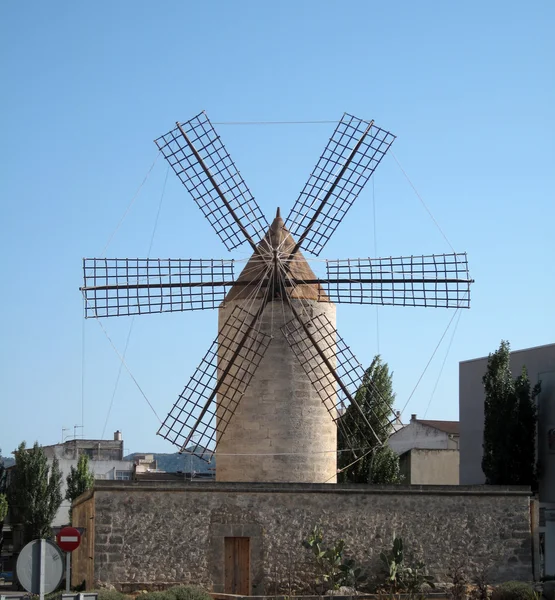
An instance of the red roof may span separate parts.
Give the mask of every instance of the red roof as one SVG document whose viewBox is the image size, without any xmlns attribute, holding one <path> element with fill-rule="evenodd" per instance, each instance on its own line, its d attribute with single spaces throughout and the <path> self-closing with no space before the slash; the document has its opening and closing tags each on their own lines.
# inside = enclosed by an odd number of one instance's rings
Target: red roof
<svg viewBox="0 0 555 600">
<path fill-rule="evenodd" d="M 425 420 L 417 419 L 416 422 L 422 425 L 431 427 L 439 430 L 444 432 L 448 434 L 459 435 L 459 421 L 451 421 L 429 420 Z"/>
</svg>

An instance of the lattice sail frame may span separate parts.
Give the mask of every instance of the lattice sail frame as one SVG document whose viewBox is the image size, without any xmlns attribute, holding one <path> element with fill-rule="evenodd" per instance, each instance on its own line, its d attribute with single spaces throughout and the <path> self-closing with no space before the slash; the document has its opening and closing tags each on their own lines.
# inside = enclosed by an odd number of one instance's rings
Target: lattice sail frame
<svg viewBox="0 0 555 600">
<path fill-rule="evenodd" d="M 325 314 L 320 314 L 311 319 L 303 320 L 304 325 L 317 334 L 317 347 L 312 343 L 298 319 L 293 319 L 280 329 L 311 383 L 319 395 L 332 419 L 340 429 L 345 437 L 347 444 L 353 453 L 364 452 L 365 446 L 360 447 L 361 440 L 367 439 L 372 434 L 380 446 L 385 444 L 388 438 L 388 428 L 380 430 L 372 428 L 368 431 L 362 432 L 355 419 L 354 423 L 355 431 L 347 426 L 342 416 L 351 403 L 356 401 L 356 397 L 365 379 L 365 371 Z M 335 378 L 322 359 L 320 352 L 327 356 L 333 356 L 333 367 L 347 392 L 337 383 Z M 383 415 L 387 417 L 390 426 L 396 418 L 392 408 L 382 415 L 375 415 L 381 422 Z M 367 442 L 366 448 L 374 446 Z"/>
<path fill-rule="evenodd" d="M 445 308 L 470 308 L 470 278 L 466 253 L 444 254 L 400 257 L 334 260 L 326 260 L 327 279 L 320 283 L 329 299 L 336 303 L 350 303 Z"/>
<path fill-rule="evenodd" d="M 268 223 L 230 156 L 205 113 L 202 112 L 154 141 L 180 180 L 189 192 L 228 250 L 232 250 L 241 245 L 247 240 L 240 226 L 230 213 L 229 207 L 236 213 L 246 232 L 256 243 L 263 238 L 268 228 Z M 214 185 L 198 160 L 199 156 L 219 189 Z M 223 201 L 219 191 L 224 195 L 230 207 Z"/>
<path fill-rule="evenodd" d="M 125 316 L 139 314 L 206 309 L 218 307 L 235 281 L 233 260 L 199 259 L 111 259 L 85 258 L 83 262 L 84 278 L 84 285 L 81 289 L 85 300 L 85 318 L 98 317 Z"/>
<path fill-rule="evenodd" d="M 271 341 L 271 336 L 253 328 L 250 324 L 256 316 L 243 308 L 236 306 L 227 320 L 160 428 L 158 434 L 180 448 L 181 452 L 186 451 L 209 462 L 215 452 L 219 440 L 224 434 L 234 414 L 238 404 L 246 390 Z M 237 348 L 239 341 L 248 333 L 247 337 L 229 371 L 222 381 L 221 374 L 227 367 Z M 187 449 L 185 445 L 192 442 L 192 446 Z M 218 382 L 226 384 L 218 387 Z"/>
<path fill-rule="evenodd" d="M 301 245 L 302 249 L 318 256 L 381 161 L 395 139 L 394 135 L 366 121 L 345 113 L 335 130 L 318 162 L 295 203 L 286 221 L 286 225 L 293 237 L 299 237 L 306 228 L 311 228 Z M 346 170 L 333 191 L 328 201 L 318 215 L 317 211 L 323 199 L 349 159 L 351 159 Z M 312 219 L 316 216 L 316 221 L 311 224 Z M 360 145 L 356 148 L 361 139 Z"/>
</svg>

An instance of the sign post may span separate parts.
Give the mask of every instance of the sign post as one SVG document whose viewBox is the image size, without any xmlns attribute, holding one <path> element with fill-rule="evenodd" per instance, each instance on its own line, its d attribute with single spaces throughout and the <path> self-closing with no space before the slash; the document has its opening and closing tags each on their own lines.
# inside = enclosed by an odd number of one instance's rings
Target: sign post
<svg viewBox="0 0 555 600">
<path fill-rule="evenodd" d="M 70 593 L 71 569 L 71 552 L 79 547 L 81 539 L 81 534 L 78 529 L 71 527 L 63 527 L 56 537 L 56 541 L 59 547 L 66 552 L 66 592 Z"/>
<path fill-rule="evenodd" d="M 50 541 L 42 539 L 37 539 L 27 544 L 21 551 L 17 560 L 16 568 L 17 578 L 20 583 L 28 592 L 39 595 L 42 600 L 46 594 L 55 590 L 61 582 L 63 575 L 63 557 L 62 553 L 58 547 Z"/>
<path fill-rule="evenodd" d="M 40 557 L 39 594 L 39 600 L 44 600 L 45 590 L 45 566 L 46 544 L 46 539 L 40 539 Z"/>
</svg>

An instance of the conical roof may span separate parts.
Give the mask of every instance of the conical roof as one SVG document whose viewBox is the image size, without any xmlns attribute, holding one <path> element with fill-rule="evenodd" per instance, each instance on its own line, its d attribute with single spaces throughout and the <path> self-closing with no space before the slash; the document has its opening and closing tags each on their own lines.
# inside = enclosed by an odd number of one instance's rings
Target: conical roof
<svg viewBox="0 0 555 600">
<path fill-rule="evenodd" d="M 244 299 L 263 298 L 267 289 L 267 285 L 260 285 L 262 280 L 264 284 L 271 285 L 271 271 L 263 257 L 267 256 L 271 262 L 275 247 L 278 251 L 278 258 L 285 262 L 293 249 L 296 243 L 291 234 L 286 228 L 278 207 L 276 216 L 265 236 L 258 245 L 260 255 L 254 252 L 227 295 L 224 302 L 233 300 Z M 328 303 L 329 299 L 320 284 L 301 284 L 289 288 L 290 298 L 317 300 Z M 288 276 L 297 280 L 313 280 L 317 278 L 302 253 L 298 250 L 291 261 Z"/>
</svg>

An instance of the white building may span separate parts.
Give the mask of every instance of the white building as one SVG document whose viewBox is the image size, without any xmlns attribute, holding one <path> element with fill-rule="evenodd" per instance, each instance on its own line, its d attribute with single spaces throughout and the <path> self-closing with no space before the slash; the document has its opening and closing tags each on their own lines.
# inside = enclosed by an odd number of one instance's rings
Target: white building
<svg viewBox="0 0 555 600">
<path fill-rule="evenodd" d="M 400 455 L 400 463 L 401 471 L 407 484 L 429 485 L 433 484 L 442 485 L 457 485 L 459 481 L 459 422 L 455 421 L 424 420 L 417 419 L 417 415 L 413 414 L 408 424 L 392 433 L 389 439 L 389 446 Z"/>
<path fill-rule="evenodd" d="M 89 470 L 94 473 L 95 479 L 127 480 L 132 478 L 133 472 L 133 462 L 123 460 L 123 441 L 120 431 L 115 431 L 113 440 L 95 440 L 75 439 L 49 446 L 43 446 L 43 450 L 50 463 L 55 456 L 58 460 L 60 469 L 62 473 L 62 493 L 63 501 L 52 524 L 54 527 L 69 524 L 70 501 L 65 499 L 66 487 L 66 479 L 70 472 L 72 465 L 75 469 L 80 455 L 85 454 L 89 457 Z"/>
<path fill-rule="evenodd" d="M 459 449 L 459 421 L 453 421 L 425 420 L 417 419 L 417 414 L 412 414 L 410 422 L 390 435 L 389 444 L 392 449 L 399 454 L 402 454 L 408 450 L 415 448 L 430 449 Z"/>
</svg>

